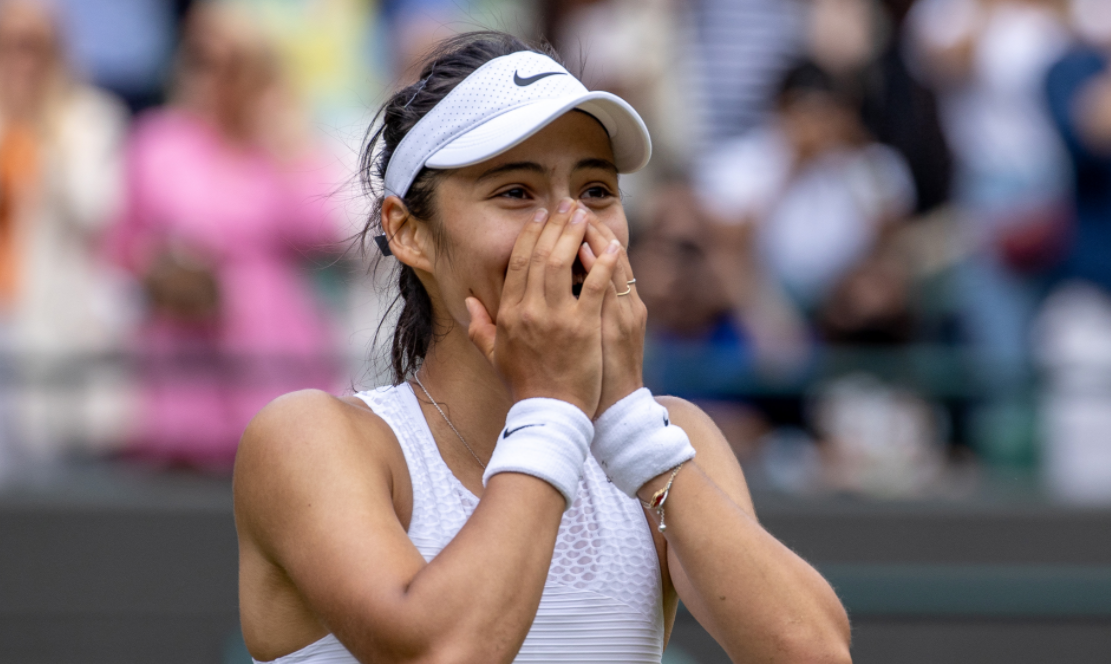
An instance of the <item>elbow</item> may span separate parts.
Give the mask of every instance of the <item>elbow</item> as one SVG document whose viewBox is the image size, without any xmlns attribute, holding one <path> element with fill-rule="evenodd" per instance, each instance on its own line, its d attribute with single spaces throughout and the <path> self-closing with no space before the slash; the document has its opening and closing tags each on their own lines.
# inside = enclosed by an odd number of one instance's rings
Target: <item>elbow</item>
<svg viewBox="0 0 1111 664">
<path fill-rule="evenodd" d="M 511 663 L 516 655 L 519 648 L 500 647 L 496 639 L 483 639 L 470 638 L 445 640 L 427 651 L 418 661 L 422 664 L 472 664 Z"/>
<path fill-rule="evenodd" d="M 851 664 L 851 654 L 848 640 L 833 639 L 818 643 L 798 644 L 787 652 L 787 656 L 782 661 L 794 664 Z"/>
<path fill-rule="evenodd" d="M 796 664 L 851 664 L 850 644 L 851 640 L 848 618 L 842 614 L 838 620 L 832 621 L 825 628 L 791 629 L 778 640 L 781 661 Z"/>
</svg>

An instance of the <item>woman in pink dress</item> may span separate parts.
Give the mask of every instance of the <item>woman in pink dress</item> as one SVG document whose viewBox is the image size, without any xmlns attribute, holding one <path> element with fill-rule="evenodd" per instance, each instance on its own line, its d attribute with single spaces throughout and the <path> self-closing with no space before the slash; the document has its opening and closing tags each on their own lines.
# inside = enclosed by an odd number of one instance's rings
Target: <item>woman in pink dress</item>
<svg viewBox="0 0 1111 664">
<path fill-rule="evenodd" d="M 173 104 L 139 119 L 128 149 L 126 212 L 110 244 L 113 255 L 143 282 L 149 308 L 136 345 L 141 361 L 141 408 L 132 435 L 132 452 L 154 460 L 210 468 L 230 468 L 239 436 L 254 412 L 278 394 L 310 386 L 330 388 L 337 376 L 333 327 L 314 296 L 306 269 L 309 256 L 328 252 L 337 240 L 327 162 L 309 156 L 303 128 L 283 91 L 272 51 L 254 29 L 226 7 L 203 5 L 191 17 L 179 59 Z"/>
</svg>

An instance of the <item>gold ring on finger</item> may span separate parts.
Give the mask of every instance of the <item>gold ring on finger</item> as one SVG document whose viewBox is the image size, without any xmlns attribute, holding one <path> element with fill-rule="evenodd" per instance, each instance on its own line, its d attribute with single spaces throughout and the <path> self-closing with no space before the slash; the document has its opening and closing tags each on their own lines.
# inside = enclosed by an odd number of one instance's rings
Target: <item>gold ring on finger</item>
<svg viewBox="0 0 1111 664">
<path fill-rule="evenodd" d="M 632 280 L 627 281 L 627 285 L 631 286 L 635 284 L 636 284 L 636 278 L 630 279 Z"/>
<path fill-rule="evenodd" d="M 617 294 L 618 297 L 627 295 L 632 292 L 632 287 L 630 284 L 625 291 L 618 293 Z"/>
</svg>

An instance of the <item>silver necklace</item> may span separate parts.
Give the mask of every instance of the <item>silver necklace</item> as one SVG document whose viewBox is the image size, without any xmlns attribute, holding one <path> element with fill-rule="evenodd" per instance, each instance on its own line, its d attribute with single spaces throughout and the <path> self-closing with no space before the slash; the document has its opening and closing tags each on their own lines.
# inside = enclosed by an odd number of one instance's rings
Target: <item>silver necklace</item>
<svg viewBox="0 0 1111 664">
<path fill-rule="evenodd" d="M 417 375 L 414 373 L 414 378 L 418 385 L 432 404 L 478 464 L 485 470 L 486 465 L 479 457 L 455 427 L 436 401 L 425 387 Z"/>
</svg>

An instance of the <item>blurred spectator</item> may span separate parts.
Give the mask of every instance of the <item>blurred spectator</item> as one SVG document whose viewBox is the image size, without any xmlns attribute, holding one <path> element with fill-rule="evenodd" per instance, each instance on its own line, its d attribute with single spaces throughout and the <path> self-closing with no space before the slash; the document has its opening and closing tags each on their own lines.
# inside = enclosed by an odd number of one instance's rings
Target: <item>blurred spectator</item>
<svg viewBox="0 0 1111 664">
<path fill-rule="evenodd" d="M 145 457 L 206 467 L 230 467 L 242 427 L 265 402 L 287 391 L 307 387 L 331 388 L 335 376 L 333 331 L 303 272 L 307 254 L 326 253 L 337 236 L 328 198 L 335 179 L 315 152 L 303 115 L 288 92 L 271 47 L 249 15 L 225 4 L 196 4 L 187 24 L 174 82 L 173 105 L 139 119 L 128 151 L 127 210 L 113 238 L 113 254 L 144 282 L 149 306 L 138 347 L 143 355 L 142 414 L 132 435 L 134 451 Z"/>
<path fill-rule="evenodd" d="M 1081 39 L 1050 69 L 1046 87 L 1051 114 L 1071 157 L 1074 176 L 1074 228 L 1058 275 L 1066 282 L 1055 289 L 1042 307 L 1035 329 L 1035 347 L 1046 376 L 1042 394 L 1045 473 L 1049 488 L 1059 497 L 1078 502 L 1111 502 L 1111 447 L 1108 434 L 1111 421 L 1111 261 L 1107 258 L 1111 247 L 1111 67 L 1111 6 L 1102 1 L 1076 0 L 1073 4 L 1073 19 Z"/>
<path fill-rule="evenodd" d="M 1068 47 L 1069 39 L 1060 0 L 920 0 L 908 16 L 915 70 L 937 90 L 942 110 L 942 123 L 955 157 L 954 201 L 960 218 L 953 239 L 967 254 L 953 272 L 955 302 L 962 336 L 978 358 L 984 398 L 969 413 L 970 443 L 991 464 L 1026 465 L 1032 458 L 1033 428 L 1028 390 L 1031 377 L 1029 330 L 1050 269 L 1054 267 L 1068 238 L 1069 159 L 1046 109 L 1044 90 L 1046 72 Z"/>
<path fill-rule="evenodd" d="M 815 62 L 837 80 L 839 85 L 858 99 L 863 123 L 874 139 L 897 150 L 906 160 L 912 174 L 917 194 L 917 213 L 927 213 L 948 202 L 952 175 L 950 151 L 940 125 L 936 100 L 931 90 L 916 79 L 906 62 L 907 39 L 903 24 L 913 0 L 812 0 L 807 22 L 807 48 Z"/>
<path fill-rule="evenodd" d="M 121 282 L 97 257 L 97 244 L 120 199 L 120 158 L 127 110 L 116 100 L 75 80 L 68 71 L 58 17 L 42 2 L 11 0 L 0 4 L 0 354 L 16 353 L 21 388 L 16 399 L 6 400 L 14 412 L 0 413 L 0 426 L 16 425 L 8 434 L 21 444 L 21 453 L 38 459 L 79 443 L 101 443 L 119 433 L 119 373 L 87 362 L 118 348 L 124 322 Z"/>
<path fill-rule="evenodd" d="M 967 334 L 974 347 L 1012 379 L 1028 358 L 1026 333 L 1041 286 L 1030 278 L 1051 265 L 1063 235 L 1069 176 L 1069 162 L 1045 109 L 1042 82 L 1049 68 L 1069 44 L 1057 0 L 921 0 L 909 15 L 915 65 L 941 96 L 943 125 L 956 157 L 955 196 L 967 220 L 958 239 L 974 253 L 959 273 L 961 308 Z"/>
<path fill-rule="evenodd" d="M 718 373 L 724 375 L 743 373 L 752 369 L 749 344 L 742 320 L 734 311 L 734 299 L 723 277 L 722 268 L 734 258 L 725 253 L 716 238 L 713 222 L 688 184 L 681 181 L 673 181 L 655 189 L 646 206 L 647 217 L 638 229 L 630 250 L 630 260 L 637 277 L 637 291 L 650 312 L 648 338 L 649 345 L 660 350 L 648 358 L 646 370 L 657 389 L 694 399 L 713 416 L 733 448 L 742 459 L 750 456 L 756 440 L 765 432 L 767 425 L 756 410 L 735 400 L 733 393 L 717 393 L 712 386 L 702 385 L 695 393 L 683 388 L 682 374 L 692 369 L 672 352 L 677 344 L 700 344 L 706 352 L 701 358 L 713 358 Z"/>
<path fill-rule="evenodd" d="M 740 342 L 741 334 L 733 317 L 732 302 L 720 277 L 714 270 L 717 250 L 712 225 L 694 193 L 685 183 L 676 182 L 658 188 L 653 197 L 650 213 L 630 250 L 630 259 L 638 276 L 638 293 L 652 313 L 650 324 L 655 332 L 683 339 L 718 340 L 734 346 Z"/>
<path fill-rule="evenodd" d="M 1107 290 L 1111 290 L 1111 260 L 1107 259 L 1111 246 L 1111 76 L 1108 65 L 1111 60 L 1111 25 L 1102 36 L 1094 28 L 1099 20 L 1090 20 L 1088 24 L 1086 40 L 1075 45 L 1049 72 L 1047 86 L 1049 105 L 1055 125 L 1063 139 L 1072 163 L 1075 213 L 1075 227 L 1062 268 L 1062 276 L 1087 280 Z"/>
<path fill-rule="evenodd" d="M 724 224 L 753 227 L 752 260 L 761 266 L 804 312 L 811 314 L 849 270 L 870 253 L 884 226 L 902 219 L 913 207 L 914 193 L 908 169 L 896 152 L 869 141 L 852 104 L 826 73 L 811 62 L 794 68 L 785 79 L 778 96 L 777 111 L 771 122 L 747 136 L 724 143 L 701 163 L 696 182 L 711 208 Z"/>
</svg>

